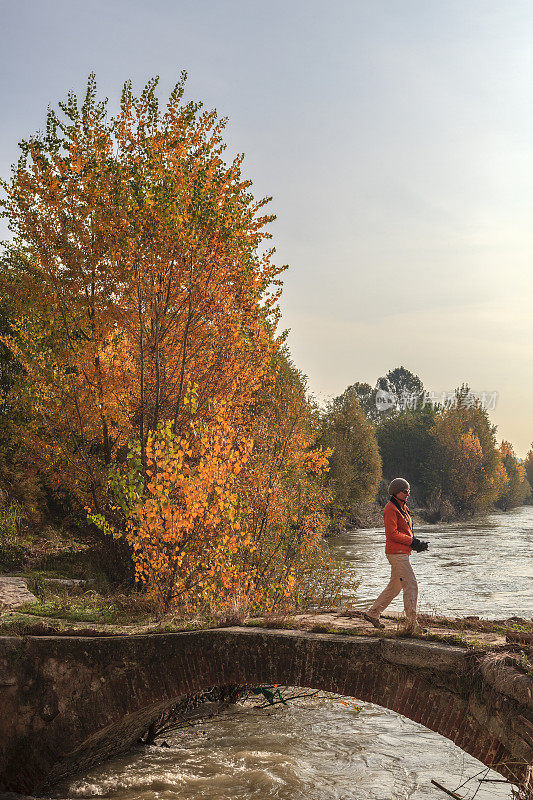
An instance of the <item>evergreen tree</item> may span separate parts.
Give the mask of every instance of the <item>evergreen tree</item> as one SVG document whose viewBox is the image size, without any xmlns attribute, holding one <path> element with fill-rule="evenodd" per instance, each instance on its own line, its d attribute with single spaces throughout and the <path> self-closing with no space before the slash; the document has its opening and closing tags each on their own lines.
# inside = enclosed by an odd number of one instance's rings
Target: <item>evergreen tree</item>
<svg viewBox="0 0 533 800">
<path fill-rule="evenodd" d="M 433 491 L 435 480 L 432 470 L 432 460 L 435 444 L 433 429 L 437 413 L 431 404 L 385 418 L 377 428 L 376 433 L 382 460 L 384 478 L 389 481 L 395 477 L 405 476 L 413 486 L 413 494 L 416 501 L 424 505 Z"/>
</svg>

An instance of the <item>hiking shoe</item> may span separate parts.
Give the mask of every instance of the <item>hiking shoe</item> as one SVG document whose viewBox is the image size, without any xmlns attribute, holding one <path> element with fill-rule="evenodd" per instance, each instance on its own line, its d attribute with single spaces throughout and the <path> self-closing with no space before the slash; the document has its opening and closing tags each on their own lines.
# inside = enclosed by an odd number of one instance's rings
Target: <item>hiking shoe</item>
<svg viewBox="0 0 533 800">
<path fill-rule="evenodd" d="M 380 629 L 384 629 L 385 625 L 384 624 L 380 622 L 379 618 L 377 618 L 373 617 L 366 613 L 363 613 L 363 617 L 366 621 L 370 622 L 373 627 Z"/>
<path fill-rule="evenodd" d="M 407 625 L 403 627 L 400 631 L 400 635 L 405 636 L 420 636 L 428 633 L 428 631 L 417 623 L 413 625 Z"/>
</svg>

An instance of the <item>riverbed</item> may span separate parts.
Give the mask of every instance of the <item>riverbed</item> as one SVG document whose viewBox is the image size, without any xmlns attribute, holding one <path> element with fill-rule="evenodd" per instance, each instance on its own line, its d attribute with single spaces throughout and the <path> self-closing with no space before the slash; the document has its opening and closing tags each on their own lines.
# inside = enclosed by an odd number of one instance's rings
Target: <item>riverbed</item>
<svg viewBox="0 0 533 800">
<path fill-rule="evenodd" d="M 170 748 L 143 747 L 117 758 L 58 789 L 56 797 L 120 800 L 287 800 L 417 800 L 446 797 L 430 783 L 432 778 L 451 789 L 472 778 L 458 793 L 481 800 L 508 800 L 511 796 L 508 784 L 478 782 L 479 777 L 500 778 L 494 773 L 485 774 L 485 768 L 446 739 L 401 716 L 380 707 L 344 699 L 297 700 L 285 708 L 259 711 L 248 706 L 226 719 L 165 737 Z M 471 522 L 418 526 L 416 535 L 431 542 L 429 551 L 411 557 L 420 587 L 420 609 L 425 612 L 504 619 L 513 615 L 533 619 L 533 509 L 530 505 L 506 514 L 496 514 Z M 339 557 L 345 559 L 361 583 L 353 605 L 363 607 L 381 590 L 389 576 L 383 552 L 384 533 L 380 528 L 346 532 L 330 543 Z M 396 599 L 389 610 L 401 611 L 401 601 Z"/>
</svg>

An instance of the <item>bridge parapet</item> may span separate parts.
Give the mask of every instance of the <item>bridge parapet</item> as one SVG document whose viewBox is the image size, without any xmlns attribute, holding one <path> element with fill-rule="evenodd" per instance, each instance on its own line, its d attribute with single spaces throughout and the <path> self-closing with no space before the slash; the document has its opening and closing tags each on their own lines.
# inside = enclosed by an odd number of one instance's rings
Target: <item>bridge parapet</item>
<svg viewBox="0 0 533 800">
<path fill-rule="evenodd" d="M 429 641 L 247 628 L 229 628 L 179 633 L 104 637 L 76 637 L 56 636 L 0 638 L 0 790 L 33 793 L 42 792 L 60 780 L 127 749 L 136 742 L 160 712 L 183 697 L 219 685 L 283 684 L 315 688 L 350 696 L 394 710 L 454 741 L 459 747 L 514 781 L 524 780 L 533 763 L 533 679 L 491 654 L 481 655 L 461 647 Z"/>
</svg>

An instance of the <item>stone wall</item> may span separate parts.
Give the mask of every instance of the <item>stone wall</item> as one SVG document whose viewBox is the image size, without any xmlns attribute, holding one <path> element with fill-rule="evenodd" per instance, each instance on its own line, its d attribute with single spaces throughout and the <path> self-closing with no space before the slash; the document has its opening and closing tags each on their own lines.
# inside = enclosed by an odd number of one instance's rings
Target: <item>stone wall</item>
<svg viewBox="0 0 533 800">
<path fill-rule="evenodd" d="M 2 714 L 0 718 L 0 790 L 33 793 L 45 792 L 53 784 L 131 747 L 160 712 L 181 698 L 212 686 L 278 684 L 301 686 L 335 692 L 392 709 L 449 738 L 468 753 L 515 781 L 522 780 L 533 760 L 533 679 L 489 657 L 481 660 L 466 649 L 433 642 L 242 628 L 167 634 L 156 634 L 125 637 L 0 637 L 0 685 Z"/>
</svg>

